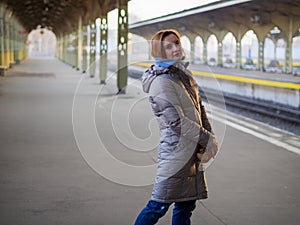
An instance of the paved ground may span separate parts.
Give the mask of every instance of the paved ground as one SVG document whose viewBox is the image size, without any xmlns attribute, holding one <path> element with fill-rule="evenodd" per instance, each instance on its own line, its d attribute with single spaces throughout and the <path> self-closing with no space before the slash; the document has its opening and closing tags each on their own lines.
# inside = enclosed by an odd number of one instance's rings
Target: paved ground
<svg viewBox="0 0 300 225">
<path fill-rule="evenodd" d="M 138 81 L 130 81 L 126 95 L 115 96 L 117 90 L 113 76 L 106 86 L 99 86 L 97 78 L 82 77 L 79 72 L 56 60 L 45 60 L 30 59 L 8 71 L 7 77 L 0 79 L 0 225 L 7 225 L 68 225 L 131 225 L 139 211 L 150 197 L 152 185 L 138 186 L 153 179 L 152 173 L 141 166 L 152 165 L 155 158 L 153 143 L 146 138 L 150 136 L 156 138 L 154 121 L 152 121 L 146 97 L 141 91 Z M 213 125 L 219 133 L 221 149 L 216 161 L 206 170 L 210 198 L 200 203 L 192 216 L 193 224 L 214 225 L 280 225 L 284 224 L 295 225 L 300 222 L 300 159 L 299 154 L 293 152 L 299 151 L 299 138 L 245 119 L 228 114 L 228 123 L 226 127 L 220 121 L 225 120 L 220 111 Z M 158 223 L 162 225 L 170 224 L 171 211 Z M 110 153 L 116 160 L 111 161 Z"/>
</svg>

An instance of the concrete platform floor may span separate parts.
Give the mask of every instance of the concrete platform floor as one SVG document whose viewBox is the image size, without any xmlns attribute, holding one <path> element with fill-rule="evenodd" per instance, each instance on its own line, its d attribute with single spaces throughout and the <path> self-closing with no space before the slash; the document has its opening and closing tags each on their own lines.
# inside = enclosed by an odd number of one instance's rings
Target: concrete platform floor
<svg viewBox="0 0 300 225">
<path fill-rule="evenodd" d="M 155 121 L 151 121 L 151 112 L 147 102 L 147 96 L 142 93 L 139 82 L 130 80 L 126 95 L 115 96 L 117 90 L 114 78 L 109 78 L 106 86 L 100 85 L 98 78 L 90 78 L 55 59 L 27 59 L 21 64 L 8 71 L 6 77 L 0 79 L 0 225 L 132 225 L 138 213 L 151 196 L 152 185 L 140 186 L 154 178 L 151 173 L 143 173 L 142 165 L 152 165 L 155 158 L 155 150 L 151 150 L 153 142 L 146 140 L 151 131 L 155 131 Z M 220 142 L 221 150 L 216 159 L 206 172 L 209 189 L 209 199 L 197 203 L 197 208 L 192 217 L 193 225 L 298 225 L 300 220 L 300 156 L 297 152 L 300 138 L 292 135 L 228 113 L 227 124 Z M 110 162 L 105 150 L 115 157 L 116 161 L 131 165 L 132 172 L 123 171 L 121 166 Z M 140 142 L 133 143 L 127 135 L 130 131 L 138 139 L 145 140 L 145 152 L 138 151 Z M 163 225 L 171 224 L 171 209 L 159 223 Z M 220 112 L 220 119 L 213 124 L 216 129 L 224 127 Z M 95 130 L 101 143 L 94 143 Z M 126 126 L 130 126 L 130 130 L 126 130 Z M 100 151 L 100 157 L 95 157 Z"/>
</svg>

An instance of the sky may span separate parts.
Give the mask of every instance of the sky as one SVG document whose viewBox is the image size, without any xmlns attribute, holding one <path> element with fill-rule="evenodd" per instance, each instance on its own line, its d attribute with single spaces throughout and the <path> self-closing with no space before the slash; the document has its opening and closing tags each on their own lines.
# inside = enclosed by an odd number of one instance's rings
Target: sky
<svg viewBox="0 0 300 225">
<path fill-rule="evenodd" d="M 152 18 L 172 13 L 172 12 L 176 12 L 191 8 L 212 2 L 216 2 L 218 0 L 149 0 L 132 0 L 128 2 L 129 9 L 129 13 L 135 14 L 143 20 Z"/>
<path fill-rule="evenodd" d="M 176 12 L 206 4 L 219 1 L 220 0 L 131 0 L 128 4 L 128 13 L 137 16 L 141 20 L 145 20 Z M 117 10 L 114 10 L 108 13 L 109 27 L 116 30 L 117 24 Z M 131 21 L 128 22 L 131 23 Z"/>
</svg>

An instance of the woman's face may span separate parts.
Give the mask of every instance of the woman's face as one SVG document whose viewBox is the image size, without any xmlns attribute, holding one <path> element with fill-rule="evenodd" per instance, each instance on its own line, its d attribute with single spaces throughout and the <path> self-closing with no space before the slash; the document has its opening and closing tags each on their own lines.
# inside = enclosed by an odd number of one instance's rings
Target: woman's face
<svg viewBox="0 0 300 225">
<path fill-rule="evenodd" d="M 183 56 L 182 48 L 180 44 L 180 42 L 177 37 L 177 36 L 173 34 L 170 34 L 165 37 L 164 36 L 163 43 L 163 47 L 165 52 L 166 58 L 166 59 L 175 60 L 181 60 Z"/>
</svg>

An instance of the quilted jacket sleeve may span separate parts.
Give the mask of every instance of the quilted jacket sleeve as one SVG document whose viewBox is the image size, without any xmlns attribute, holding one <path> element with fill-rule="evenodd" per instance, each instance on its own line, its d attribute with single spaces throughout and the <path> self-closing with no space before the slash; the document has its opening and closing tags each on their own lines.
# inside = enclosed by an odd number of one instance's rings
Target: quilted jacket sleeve
<svg viewBox="0 0 300 225">
<path fill-rule="evenodd" d="M 180 85 L 170 79 L 166 78 L 162 76 L 158 76 L 153 82 L 150 89 L 150 100 L 154 113 L 158 119 L 160 127 L 167 127 L 171 129 L 180 135 L 194 142 L 198 143 L 203 146 L 207 146 L 213 135 L 212 133 L 203 127 L 197 122 L 193 120 L 186 116 L 182 107 L 180 99 L 186 94 Z M 194 106 L 189 106 L 192 108 Z"/>
<path fill-rule="evenodd" d="M 202 102 L 200 102 L 201 115 L 202 123 L 203 127 L 207 130 L 213 134 L 213 132 L 211 124 L 207 116 L 207 115 L 204 105 L 203 106 Z"/>
</svg>

